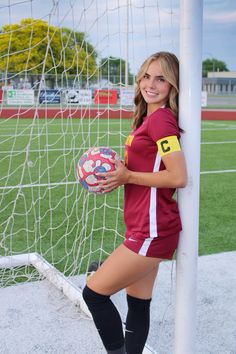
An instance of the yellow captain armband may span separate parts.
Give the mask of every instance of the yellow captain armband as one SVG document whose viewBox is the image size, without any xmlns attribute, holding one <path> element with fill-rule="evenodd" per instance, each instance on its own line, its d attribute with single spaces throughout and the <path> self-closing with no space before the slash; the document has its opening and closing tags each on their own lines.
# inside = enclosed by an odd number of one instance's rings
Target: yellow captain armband
<svg viewBox="0 0 236 354">
<path fill-rule="evenodd" d="M 181 151 L 180 145 L 178 140 L 177 136 L 168 136 L 157 141 L 156 143 L 161 157 L 173 152 Z"/>
</svg>

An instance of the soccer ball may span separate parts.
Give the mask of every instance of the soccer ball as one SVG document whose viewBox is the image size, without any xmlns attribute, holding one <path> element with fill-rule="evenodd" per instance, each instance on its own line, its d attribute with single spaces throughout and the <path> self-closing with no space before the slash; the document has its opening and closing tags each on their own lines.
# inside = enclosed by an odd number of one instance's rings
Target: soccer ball
<svg viewBox="0 0 236 354">
<path fill-rule="evenodd" d="M 96 173 L 105 172 L 111 172 L 116 169 L 115 164 L 109 159 L 117 160 L 121 160 L 119 156 L 115 151 L 108 147 L 94 147 L 96 148 L 91 148 L 84 153 L 79 160 L 77 166 L 77 171 L 76 169 L 78 179 L 80 183 L 84 189 L 91 193 L 100 194 L 104 191 L 98 184 L 98 180 L 101 180 L 103 177 L 95 175 Z"/>
</svg>

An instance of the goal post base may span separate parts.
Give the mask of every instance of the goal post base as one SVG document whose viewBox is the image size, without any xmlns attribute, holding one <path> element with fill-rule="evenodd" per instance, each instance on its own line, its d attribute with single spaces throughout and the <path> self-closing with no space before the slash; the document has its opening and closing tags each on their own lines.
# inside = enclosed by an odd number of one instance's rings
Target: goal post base
<svg viewBox="0 0 236 354">
<path fill-rule="evenodd" d="M 45 278 L 57 288 L 85 313 L 87 316 L 92 317 L 82 297 L 81 290 L 77 287 L 67 278 L 52 265 L 48 262 L 41 256 L 36 252 L 34 253 L 24 254 L 4 257 L 0 257 L 0 269 L 7 268 L 11 268 L 23 266 L 33 266 L 38 272 L 41 275 Z"/>
<path fill-rule="evenodd" d="M 81 289 L 79 288 L 52 265 L 36 252 L 32 253 L 10 256 L 6 256 L 0 257 L 0 269 L 8 269 L 17 267 L 28 266 L 33 266 L 38 272 L 41 275 L 45 278 L 63 293 L 70 301 L 81 309 L 87 316 L 91 318 L 91 314 L 86 305 L 83 299 Z M 143 354 L 156 354 L 147 344 L 143 350 Z"/>
</svg>

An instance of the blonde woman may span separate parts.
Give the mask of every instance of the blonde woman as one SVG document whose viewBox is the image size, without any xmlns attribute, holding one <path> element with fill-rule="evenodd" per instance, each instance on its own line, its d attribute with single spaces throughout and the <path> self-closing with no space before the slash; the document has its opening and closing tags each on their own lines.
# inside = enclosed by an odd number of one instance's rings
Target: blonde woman
<svg viewBox="0 0 236 354">
<path fill-rule="evenodd" d="M 154 283 L 160 262 L 165 259 L 171 259 L 177 247 L 181 225 L 177 202 L 173 197 L 176 189 L 186 186 L 187 176 L 184 157 L 179 143 L 180 131 L 178 124 L 178 81 L 179 65 L 178 60 L 174 54 L 167 52 L 161 52 L 151 55 L 143 64 L 136 78 L 135 107 L 132 131 L 126 140 L 124 162 L 116 161 L 116 172 L 98 174 L 106 178 L 99 182 L 107 192 L 124 184 L 124 219 L 126 228 L 124 241 L 108 258 L 89 279 L 83 292 L 83 296 L 93 317 L 94 321 L 107 353 L 114 354 L 141 354 L 145 345 L 149 330 L 150 305 Z M 126 322 L 125 335 L 123 335 L 122 324 L 120 316 L 109 296 L 125 288 L 127 295 L 128 310 Z"/>
</svg>

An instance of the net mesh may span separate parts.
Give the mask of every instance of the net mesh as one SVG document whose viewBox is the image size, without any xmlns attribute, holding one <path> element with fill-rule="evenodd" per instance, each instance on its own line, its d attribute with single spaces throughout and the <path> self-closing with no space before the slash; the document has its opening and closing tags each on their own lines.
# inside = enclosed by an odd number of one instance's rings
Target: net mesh
<svg viewBox="0 0 236 354">
<path fill-rule="evenodd" d="M 82 189 L 76 178 L 76 166 L 80 157 L 84 151 L 93 146 L 110 146 L 122 157 L 124 143 L 130 129 L 130 120 L 133 104 L 134 78 L 138 68 L 145 57 L 153 52 L 167 48 L 175 51 L 176 44 L 172 35 L 177 14 L 173 9 L 171 1 L 160 7 L 158 1 L 147 0 L 131 1 L 49 1 L 42 6 L 42 1 L 11 1 L 0 6 L 0 15 L 3 20 L 0 36 L 1 108 L 0 129 L 1 133 L 0 148 L 1 171 L 0 182 L 0 227 L 1 231 L 0 256 L 11 256 L 33 252 L 37 252 L 66 276 L 84 273 L 92 261 L 105 259 L 116 246 L 122 242 L 124 230 L 123 219 L 123 188 L 101 196 L 90 194 Z M 9 270 L 3 269 L 1 275 L 1 287 L 21 281 L 29 281 L 39 276 L 30 266 L 22 266 Z"/>
</svg>

